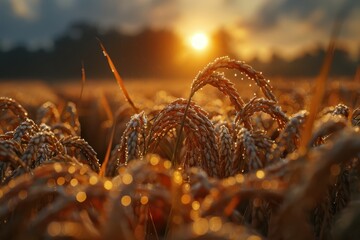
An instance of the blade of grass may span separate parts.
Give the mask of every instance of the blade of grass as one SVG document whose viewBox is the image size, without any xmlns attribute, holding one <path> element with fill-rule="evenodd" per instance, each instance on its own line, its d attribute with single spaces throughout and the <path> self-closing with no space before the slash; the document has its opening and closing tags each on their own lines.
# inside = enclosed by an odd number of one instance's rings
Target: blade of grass
<svg viewBox="0 0 360 240">
<path fill-rule="evenodd" d="M 116 124 L 115 125 L 113 114 L 111 110 L 110 105 L 104 93 L 102 91 L 101 94 L 101 104 L 103 107 L 107 116 L 108 120 L 111 123 L 112 127 L 111 133 L 109 141 L 107 148 L 106 154 L 101 167 L 99 174 L 99 176 L 104 177 L 106 172 L 106 170 L 110 156 L 113 140 L 114 137 Z"/>
<path fill-rule="evenodd" d="M 105 112 L 107 117 L 108 121 L 110 121 L 111 124 L 113 124 L 114 116 L 113 118 L 113 113 L 112 113 L 110 105 L 104 93 L 105 92 L 101 92 L 101 105 Z"/>
<path fill-rule="evenodd" d="M 104 177 L 105 175 L 107 166 L 109 161 L 112 145 L 115 132 L 115 125 L 117 124 L 113 124 L 109 141 L 106 152 L 106 154 L 103 161 L 99 174 L 100 177 Z"/>
<path fill-rule="evenodd" d="M 86 80 L 86 74 L 83 60 L 81 63 L 81 89 L 79 98 L 78 103 L 79 106 L 80 104 L 82 99 L 83 93 L 84 88 Z"/>
<path fill-rule="evenodd" d="M 302 132 L 301 137 L 300 146 L 299 148 L 300 154 L 306 154 L 308 144 L 311 138 L 315 120 L 321 105 L 322 100 L 325 92 L 326 82 L 330 71 L 334 53 L 336 40 L 341 28 L 342 20 L 339 15 L 335 22 L 333 26 L 331 37 L 327 50 L 325 58 L 319 74 L 315 81 L 314 91 L 311 100 L 309 112 L 309 115 L 306 121 L 305 126 Z"/>
<path fill-rule="evenodd" d="M 129 95 L 127 91 L 124 83 L 113 62 L 105 48 L 101 41 L 97 37 L 97 39 L 105 57 L 106 57 L 107 60 L 110 68 L 113 73 L 116 80 L 124 95 L 126 100 L 131 106 L 135 112 L 135 113 L 139 113 L 139 109 L 135 106 Z"/>
<path fill-rule="evenodd" d="M 150 218 L 150 223 L 153 233 L 155 234 L 154 238 L 149 238 L 152 239 L 159 240 L 159 235 L 158 235 L 154 220 L 153 221 L 153 217 L 150 210 L 150 206 L 148 209 L 148 215 Z M 150 235 L 149 237 L 151 237 Z"/>
</svg>

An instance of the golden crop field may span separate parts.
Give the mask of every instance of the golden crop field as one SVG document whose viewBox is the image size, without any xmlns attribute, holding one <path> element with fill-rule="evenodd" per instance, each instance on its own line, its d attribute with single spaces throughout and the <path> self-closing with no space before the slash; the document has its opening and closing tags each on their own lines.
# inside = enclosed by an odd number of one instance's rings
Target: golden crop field
<svg viewBox="0 0 360 240">
<path fill-rule="evenodd" d="M 276 79 L 271 81 L 242 61 L 221 57 L 206 65 L 193 79 L 126 81 L 127 101 L 114 81 L 98 81 L 85 79 L 81 82 L 48 84 L 36 81 L 1 84 L 0 115 L 0 239 L 270 239 L 355 239 L 359 234 L 359 163 L 360 143 L 358 97 L 359 82 L 353 80 L 330 81 L 326 84 L 321 75 L 316 81 Z"/>
</svg>

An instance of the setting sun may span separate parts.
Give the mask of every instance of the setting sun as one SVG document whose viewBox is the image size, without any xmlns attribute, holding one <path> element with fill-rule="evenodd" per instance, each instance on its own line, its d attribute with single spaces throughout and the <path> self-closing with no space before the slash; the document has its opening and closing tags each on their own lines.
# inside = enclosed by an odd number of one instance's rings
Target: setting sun
<svg viewBox="0 0 360 240">
<path fill-rule="evenodd" d="M 191 45 L 194 49 L 198 50 L 202 50 L 206 48 L 208 46 L 208 42 L 209 42 L 208 38 L 205 34 L 201 33 L 195 33 L 191 38 Z"/>
</svg>

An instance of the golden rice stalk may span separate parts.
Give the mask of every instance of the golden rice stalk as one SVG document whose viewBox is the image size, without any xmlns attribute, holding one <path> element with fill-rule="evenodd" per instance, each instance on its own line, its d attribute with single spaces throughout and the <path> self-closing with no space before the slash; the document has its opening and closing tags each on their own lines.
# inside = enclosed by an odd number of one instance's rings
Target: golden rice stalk
<svg viewBox="0 0 360 240">
<path fill-rule="evenodd" d="M 59 139 L 70 136 L 76 136 L 77 134 L 72 126 L 68 123 L 56 123 L 51 126 L 51 130 L 55 135 L 58 139 Z"/>
<path fill-rule="evenodd" d="M 349 107 L 341 103 L 334 106 L 328 107 L 323 109 L 319 114 L 320 117 L 322 117 L 328 114 L 335 116 L 341 116 L 347 119 L 349 115 Z"/>
<path fill-rule="evenodd" d="M 23 169 L 20 171 L 28 171 L 28 168 L 24 162 L 20 160 L 19 153 L 19 148 L 22 148 L 16 142 L 9 140 L 5 140 L 7 141 L 1 141 L 0 144 L 0 185 L 1 185 L 9 179 L 12 175 L 14 170 L 18 168 L 19 167 Z"/>
<path fill-rule="evenodd" d="M 199 164 L 202 161 L 199 154 L 198 154 L 201 150 L 200 146 L 195 142 L 193 142 L 193 139 L 189 138 L 185 138 L 184 143 L 185 148 L 186 150 L 184 158 L 185 159 L 181 165 L 182 168 L 187 169 L 193 167 L 199 166 Z"/>
<path fill-rule="evenodd" d="M 60 115 L 58 110 L 55 104 L 51 102 L 47 102 L 43 104 L 38 108 L 36 116 L 36 123 L 39 124 L 44 123 L 50 126 L 51 126 L 56 123 L 58 123 L 60 119 Z"/>
<path fill-rule="evenodd" d="M 165 222 L 170 211 L 171 197 L 171 172 L 169 162 L 165 162 L 156 155 L 148 155 L 142 160 L 138 160 L 130 161 L 127 167 L 119 170 L 119 175 L 113 179 L 113 187 L 116 191 L 109 197 L 109 203 L 106 208 L 107 216 L 104 220 L 104 234 L 106 237 L 113 238 L 119 234 L 134 238 L 134 234 L 140 230 L 136 228 L 141 220 L 140 216 L 136 216 L 137 206 L 149 206 L 150 213 L 161 214 L 159 221 Z M 122 218 L 122 222 L 117 220 Z"/>
<path fill-rule="evenodd" d="M 356 108 L 352 113 L 351 118 L 351 124 L 354 126 L 360 126 L 360 108 Z"/>
<path fill-rule="evenodd" d="M 279 137 L 276 139 L 277 147 L 274 151 L 275 153 L 276 158 L 280 157 L 284 157 L 289 153 L 291 153 L 297 149 L 299 145 L 300 133 L 301 127 L 303 127 L 305 122 L 306 117 L 308 116 L 308 112 L 304 110 L 303 110 L 291 116 L 291 117 L 287 123 L 284 128 L 280 133 Z"/>
<path fill-rule="evenodd" d="M 277 102 L 276 98 L 273 94 L 270 86 L 261 73 L 254 70 L 248 65 L 243 62 L 231 59 L 228 56 L 219 58 L 210 63 L 201 71 L 200 71 L 192 82 L 190 95 L 188 99 L 186 107 L 184 111 L 183 117 L 180 123 L 180 127 L 172 159 L 176 162 L 177 153 L 180 145 L 180 140 L 182 133 L 187 113 L 189 107 L 193 96 L 200 87 L 198 86 L 204 86 L 208 80 L 211 84 L 211 82 L 220 88 L 220 83 L 214 83 L 214 80 L 209 80 L 212 75 L 218 80 L 223 83 L 227 85 L 230 90 L 229 81 L 226 80 L 218 74 L 213 73 L 218 69 L 224 68 L 231 69 L 235 69 L 241 72 L 246 74 L 249 78 L 255 81 L 260 88 L 264 94 L 267 99 Z M 238 109 L 243 102 L 239 99 L 233 100 L 235 104 L 236 100 Z M 229 95 L 236 96 L 230 91 L 228 91 Z"/>
<path fill-rule="evenodd" d="M 222 68 L 230 69 L 234 69 L 239 71 L 245 74 L 258 85 L 264 94 L 267 99 L 277 102 L 276 98 L 272 92 L 271 88 L 272 88 L 268 82 L 261 73 L 256 71 L 250 66 L 241 61 L 235 60 L 226 56 L 224 57 L 218 58 L 212 62 L 207 65 L 203 70 L 198 73 L 193 82 L 191 88 L 191 96 L 193 96 L 198 89 L 205 85 L 204 82 L 211 81 L 209 80 L 215 71 Z M 219 77 L 219 75 L 221 80 L 222 78 L 219 74 L 215 74 L 215 79 Z"/>
<path fill-rule="evenodd" d="M 307 219 L 306 212 L 314 207 L 314 204 L 322 198 L 328 189 L 328 184 L 334 181 L 340 172 L 336 170 L 339 166 L 339 164 L 343 164 L 351 160 L 359 154 L 360 144 L 360 137 L 359 133 L 349 129 L 345 129 L 337 134 L 336 140 L 324 145 L 321 149 L 310 149 L 309 155 L 310 161 L 304 161 L 307 163 L 303 168 L 303 172 L 300 180 L 297 186 L 290 187 L 283 204 L 273 223 L 273 231 L 269 237 L 278 239 L 285 238 L 299 239 L 306 237 L 311 238 L 312 232 L 308 224 Z M 301 235 L 297 235 L 299 227 L 303 230 Z"/>
<path fill-rule="evenodd" d="M 88 231 L 77 235 L 78 237 L 89 236 L 89 239 L 98 239 L 99 235 L 95 235 L 94 230 L 99 228 L 98 220 L 102 215 L 106 198 L 108 194 L 104 187 L 104 182 L 95 175 L 88 167 L 72 163 L 68 160 L 64 163 L 45 164 L 35 169 L 32 174 L 25 174 L 10 181 L 8 185 L 0 188 L 1 197 L 0 200 L 0 221 L 7 224 L 0 224 L 0 237 L 6 239 L 12 237 L 23 238 L 30 235 L 37 238 L 68 236 L 72 236 L 76 233 L 77 229 L 69 229 L 65 232 L 58 231 L 53 227 L 62 227 L 67 223 L 72 223 L 81 229 Z M 92 232 L 87 226 L 95 227 Z M 18 231 L 19 227 L 22 231 Z"/>
<path fill-rule="evenodd" d="M 211 85 L 215 87 L 224 94 L 228 96 L 231 102 L 234 106 L 237 111 L 241 110 L 245 103 L 244 102 L 237 91 L 233 83 L 228 79 L 227 79 L 223 73 L 213 72 L 208 78 L 204 79 L 201 81 L 196 81 L 193 83 L 192 90 L 194 93 L 206 85 Z"/>
<path fill-rule="evenodd" d="M 268 99 L 254 97 L 247 103 L 241 111 L 237 113 L 235 120 L 235 123 L 240 124 L 244 124 L 245 127 L 249 129 L 253 129 L 251 128 L 253 127 L 246 124 L 250 122 L 250 117 L 255 113 L 260 111 L 269 114 L 272 118 L 276 120 L 280 128 L 283 128 L 285 125 L 289 120 L 285 113 L 280 109 L 282 108 L 278 106 L 277 107 L 276 102 L 267 100 Z"/>
<path fill-rule="evenodd" d="M 26 120 L 28 115 L 27 111 L 17 102 L 14 99 L 6 97 L 0 97 L 0 109 L 1 111 L 0 120 L 6 122 L 6 125 L 1 124 L 2 129 L 0 129 L 4 132 L 6 132 L 15 129 L 18 124 Z M 12 114 L 9 115 L 9 110 Z"/>
<path fill-rule="evenodd" d="M 330 137 L 331 137 L 331 135 L 342 130 L 346 127 L 347 127 L 347 120 L 341 115 L 335 114 L 337 115 L 326 115 L 320 119 L 315 123 L 314 130 L 311 139 L 310 139 L 308 147 L 310 147 L 318 145 L 323 144 L 326 139 Z"/>
<path fill-rule="evenodd" d="M 272 148 L 273 142 L 269 139 L 261 132 L 251 132 L 245 128 L 241 128 L 238 132 L 236 137 L 233 161 L 234 165 L 234 172 L 231 174 L 252 171 L 263 168 L 272 158 L 271 150 Z"/>
<path fill-rule="evenodd" d="M 219 158 L 220 164 L 219 168 L 220 172 L 220 177 L 227 177 L 231 176 L 233 169 L 232 170 L 233 164 L 233 150 L 232 148 L 233 144 L 233 140 L 228 128 L 224 125 L 220 125 L 219 129 L 217 133 L 217 140 L 219 152 Z"/>
<path fill-rule="evenodd" d="M 234 148 L 234 160 L 233 158 L 234 165 L 233 170 L 234 168 L 232 175 L 236 173 L 240 173 L 244 171 L 247 167 L 247 165 L 250 165 L 251 169 L 258 169 L 263 167 L 261 160 L 258 158 L 257 153 L 257 149 L 255 145 L 254 139 L 251 137 L 251 133 L 245 128 L 241 128 L 238 132 L 237 134 L 235 143 Z"/>
<path fill-rule="evenodd" d="M 37 162 L 39 157 L 40 157 L 40 153 L 39 150 L 44 147 L 50 148 L 48 149 L 50 150 L 46 152 L 47 154 L 46 156 L 47 160 L 51 158 L 53 156 L 64 151 L 62 146 L 58 141 L 53 133 L 49 131 L 42 131 L 37 133 L 30 139 L 30 140 L 21 158 L 25 163 L 26 165 L 30 167 L 34 167 L 35 162 Z"/>
<path fill-rule="evenodd" d="M 99 159 L 98 161 L 97 155 L 93 148 L 83 139 L 77 136 L 71 136 L 63 138 L 59 141 L 66 150 L 66 153 L 71 156 L 73 156 L 81 162 L 89 165 L 94 172 L 99 172 L 100 168 Z M 82 155 L 77 155 L 80 153 Z"/>
<path fill-rule="evenodd" d="M 185 119 L 184 128 L 186 137 L 192 140 L 188 140 L 201 150 L 197 153 L 201 162 L 197 165 L 204 168 L 207 173 L 211 176 L 215 176 L 219 177 L 218 164 L 219 164 L 218 157 L 218 149 L 217 147 L 215 130 L 213 125 L 207 117 L 207 113 L 200 107 L 191 102 L 188 109 L 188 113 Z M 187 100 L 183 99 L 178 99 L 170 104 L 159 113 L 152 125 L 149 142 L 149 149 L 156 147 L 158 142 L 165 136 L 167 132 L 178 126 L 181 122 L 183 118 L 185 110 L 187 107 Z"/>
<path fill-rule="evenodd" d="M 28 143 L 31 138 L 37 133 L 40 132 L 40 129 L 38 125 L 32 120 L 28 118 L 25 121 L 21 122 L 19 126 L 15 129 L 13 136 L 13 139 L 18 142 L 21 143 Z"/>
<path fill-rule="evenodd" d="M 142 111 L 141 113 L 133 115 L 130 120 L 127 124 L 125 129 L 122 135 L 120 144 L 115 147 L 112 153 L 107 166 L 106 172 L 105 176 L 113 176 L 117 174 L 117 170 L 121 164 L 128 164 L 130 160 L 137 159 L 142 159 L 145 148 L 145 142 L 147 127 L 147 118 L 146 114 Z"/>
<path fill-rule="evenodd" d="M 81 130 L 78 113 L 76 106 L 73 102 L 67 102 L 60 116 L 60 119 L 62 123 L 66 123 L 70 125 L 73 129 L 77 136 L 80 136 L 81 134 Z"/>
</svg>

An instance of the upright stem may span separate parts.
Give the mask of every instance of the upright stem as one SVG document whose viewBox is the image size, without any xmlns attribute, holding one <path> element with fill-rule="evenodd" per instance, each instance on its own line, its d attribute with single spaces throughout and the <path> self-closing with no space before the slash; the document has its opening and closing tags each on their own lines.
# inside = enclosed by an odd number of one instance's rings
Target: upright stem
<svg viewBox="0 0 360 240">
<path fill-rule="evenodd" d="M 180 145 L 181 137 L 183 130 L 186 118 L 186 115 L 188 111 L 191 101 L 191 99 L 194 94 L 193 90 L 191 90 L 190 96 L 189 96 L 187 104 L 182 118 L 180 127 L 176 141 L 175 149 L 174 149 L 171 161 L 173 162 L 175 167 L 179 166 L 178 165 L 177 157 Z"/>
</svg>

